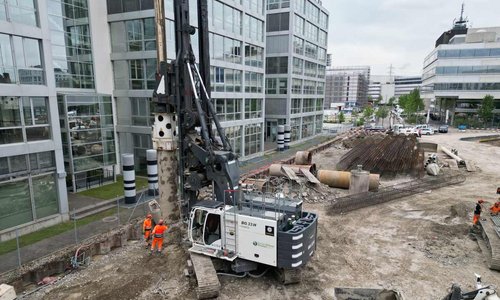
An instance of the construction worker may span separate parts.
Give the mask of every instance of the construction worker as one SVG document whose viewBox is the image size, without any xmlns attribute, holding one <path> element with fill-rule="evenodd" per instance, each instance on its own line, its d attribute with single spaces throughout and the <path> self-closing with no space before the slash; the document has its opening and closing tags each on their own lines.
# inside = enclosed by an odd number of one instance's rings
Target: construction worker
<svg viewBox="0 0 500 300">
<path fill-rule="evenodd" d="M 164 233 L 168 228 L 164 223 L 163 219 L 160 219 L 158 223 L 154 228 L 152 232 L 153 237 L 153 241 L 151 247 L 151 255 L 154 251 L 155 247 L 157 247 L 157 253 L 161 253 L 162 248 L 163 244 Z"/>
<path fill-rule="evenodd" d="M 153 224 L 152 215 L 150 214 L 149 213 L 143 223 L 143 228 L 142 232 L 146 243 L 146 248 L 150 245 L 151 239 L 151 232 L 153 228 Z"/>
<path fill-rule="evenodd" d="M 484 200 L 480 199 L 476 204 L 475 210 L 474 211 L 473 224 L 476 226 L 480 218 L 480 216 L 482 209 L 482 203 L 484 203 Z"/>
<path fill-rule="evenodd" d="M 490 207 L 490 211 L 491 215 L 498 215 L 500 212 L 500 199 L 499 197 L 499 201 L 497 201 L 494 205 Z"/>
</svg>

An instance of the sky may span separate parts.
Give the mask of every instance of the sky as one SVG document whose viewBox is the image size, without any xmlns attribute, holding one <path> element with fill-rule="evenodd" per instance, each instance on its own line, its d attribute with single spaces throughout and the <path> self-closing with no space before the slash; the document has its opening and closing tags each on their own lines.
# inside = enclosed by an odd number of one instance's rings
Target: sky
<svg viewBox="0 0 500 300">
<path fill-rule="evenodd" d="M 328 40 L 328 53 L 332 54 L 333 66 L 353 66 L 366 65 L 371 66 L 371 75 L 388 75 L 391 63 L 393 67 L 393 75 L 421 75 L 423 60 L 433 50 L 436 39 L 445 31 L 451 29 L 453 20 L 459 18 L 462 0 L 322 0 L 323 6 L 330 11 L 330 18 Z M 500 26 L 500 0 L 465 0 L 465 15 L 469 20 L 469 26 L 475 28 Z"/>
</svg>

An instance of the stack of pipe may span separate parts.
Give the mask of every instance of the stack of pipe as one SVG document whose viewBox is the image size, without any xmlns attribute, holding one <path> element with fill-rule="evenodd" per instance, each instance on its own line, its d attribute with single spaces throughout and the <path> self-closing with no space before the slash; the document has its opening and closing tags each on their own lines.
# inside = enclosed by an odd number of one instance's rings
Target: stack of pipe
<svg viewBox="0 0 500 300">
<path fill-rule="evenodd" d="M 364 169 L 382 176 L 386 175 L 407 174 L 418 176 L 423 176 L 423 164 L 424 158 L 423 153 L 418 146 L 417 141 L 415 136 L 394 135 L 386 135 L 383 139 L 372 137 L 367 137 L 342 157 L 337 165 L 338 170 L 346 171 L 356 168 L 357 165 L 363 165 Z"/>
</svg>

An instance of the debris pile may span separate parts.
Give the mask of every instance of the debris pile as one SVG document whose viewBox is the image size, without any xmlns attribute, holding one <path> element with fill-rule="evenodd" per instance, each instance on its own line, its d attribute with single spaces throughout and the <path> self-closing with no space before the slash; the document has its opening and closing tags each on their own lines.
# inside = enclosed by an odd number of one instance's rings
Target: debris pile
<svg viewBox="0 0 500 300">
<path fill-rule="evenodd" d="M 423 163 L 424 157 L 423 152 L 418 146 L 416 137 L 412 136 L 396 135 L 387 135 L 383 136 L 375 135 L 376 136 L 365 137 L 347 153 L 342 157 L 337 165 L 338 170 L 346 171 L 354 169 L 361 164 L 365 170 L 385 176 L 391 176 L 401 174 L 408 174 L 419 177 L 423 176 Z"/>
<path fill-rule="evenodd" d="M 341 141 L 342 145 L 346 148 L 352 148 L 364 142 L 364 140 L 368 138 L 372 139 L 381 140 L 388 135 L 385 132 L 369 131 L 362 128 L 355 128 L 346 132 L 341 135 L 342 137 Z"/>
</svg>

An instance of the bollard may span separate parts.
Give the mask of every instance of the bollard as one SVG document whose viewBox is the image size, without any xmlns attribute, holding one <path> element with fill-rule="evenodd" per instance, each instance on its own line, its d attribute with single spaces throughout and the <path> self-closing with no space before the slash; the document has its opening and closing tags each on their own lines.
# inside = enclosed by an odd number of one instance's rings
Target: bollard
<svg viewBox="0 0 500 300">
<path fill-rule="evenodd" d="M 284 151 L 284 136 L 285 126 L 283 125 L 278 125 L 277 133 L 277 137 L 278 151 Z"/>
<path fill-rule="evenodd" d="M 146 150 L 147 167 L 148 183 L 148 195 L 150 196 L 154 196 L 158 195 L 158 171 L 157 158 L 157 154 L 156 150 L 152 149 L 148 149 L 150 150 Z"/>
<path fill-rule="evenodd" d="M 284 125 L 284 149 L 286 150 L 290 148 L 291 136 L 291 126 L 289 125 Z"/>
<path fill-rule="evenodd" d="M 123 174 L 124 190 L 125 200 L 125 204 L 132 204 L 136 202 L 136 186 L 135 182 L 134 159 L 134 154 L 122 154 Z"/>
</svg>

